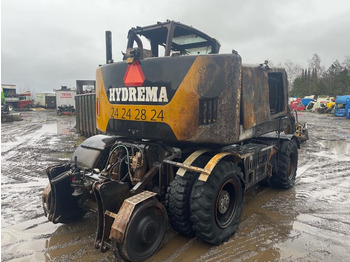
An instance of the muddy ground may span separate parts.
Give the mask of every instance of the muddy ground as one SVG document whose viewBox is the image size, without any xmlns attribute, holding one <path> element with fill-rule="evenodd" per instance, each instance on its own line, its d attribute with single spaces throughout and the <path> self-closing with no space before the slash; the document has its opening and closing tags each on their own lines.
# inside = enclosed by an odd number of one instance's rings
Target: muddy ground
<svg viewBox="0 0 350 262">
<path fill-rule="evenodd" d="M 219 246 L 211 246 L 196 239 L 192 239 L 181 236 L 169 227 L 164 245 L 151 261 L 350 261 L 350 120 L 333 116 L 301 112 L 299 116 L 299 120 L 308 122 L 310 140 L 302 145 L 299 155 L 299 164 L 296 185 L 292 190 L 277 190 L 266 187 L 258 187 L 246 193 L 244 211 L 239 229 L 228 241 Z M 41 193 L 47 182 L 45 168 L 50 165 L 68 160 L 80 138 L 74 132 L 75 118 L 70 116 L 59 117 L 52 111 L 38 111 L 34 112 L 22 112 L 23 122 L 3 123 L 1 127 L 1 261 L 115 261 L 112 252 L 101 253 L 93 247 L 96 218 L 90 214 L 78 222 L 66 225 L 49 223 L 43 214 L 41 203 Z"/>
</svg>

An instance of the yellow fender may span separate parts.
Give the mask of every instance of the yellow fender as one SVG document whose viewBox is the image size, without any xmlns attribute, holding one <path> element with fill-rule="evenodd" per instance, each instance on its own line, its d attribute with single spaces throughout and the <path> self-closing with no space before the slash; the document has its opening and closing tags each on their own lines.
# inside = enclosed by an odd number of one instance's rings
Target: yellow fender
<svg viewBox="0 0 350 262">
<path fill-rule="evenodd" d="M 230 155 L 234 157 L 236 160 L 241 161 L 241 157 L 239 154 L 230 152 L 221 152 L 212 157 L 208 162 L 204 168 L 207 172 L 204 173 L 204 172 L 201 173 L 198 179 L 204 182 L 206 182 L 210 175 L 212 171 L 219 162 L 219 161 L 225 157 Z"/>
<path fill-rule="evenodd" d="M 201 155 L 205 153 L 211 151 L 207 149 L 201 149 L 194 152 L 188 157 L 187 158 L 183 163 L 185 166 L 189 166 Z M 187 169 L 183 167 L 180 167 L 177 172 L 176 175 L 182 176 L 186 173 Z"/>
</svg>

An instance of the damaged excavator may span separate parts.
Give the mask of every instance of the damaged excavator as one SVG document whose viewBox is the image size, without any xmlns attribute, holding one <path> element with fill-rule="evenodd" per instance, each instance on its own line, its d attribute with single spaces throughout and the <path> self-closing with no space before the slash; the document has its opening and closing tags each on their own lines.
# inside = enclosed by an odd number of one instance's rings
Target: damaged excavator
<svg viewBox="0 0 350 262">
<path fill-rule="evenodd" d="M 298 161 L 298 149 L 303 132 L 288 107 L 287 75 L 283 68 L 270 67 L 267 62 L 259 65 L 244 65 L 240 56 L 235 50 L 228 54 L 219 54 L 220 45 L 218 41 L 193 27 L 171 21 L 148 26 L 132 28 L 128 34 L 127 48 L 122 61 L 114 62 L 112 58 L 111 33 L 106 31 L 106 64 L 98 67 L 96 73 L 96 126 L 103 134 L 90 137 L 79 145 L 68 163 L 49 167 L 47 171 L 49 182 L 43 193 L 43 206 L 48 219 L 54 223 L 68 223 L 80 219 L 88 212 L 95 212 L 97 216 L 97 230 L 94 246 L 103 252 L 112 249 L 117 257 L 121 256 L 128 261 L 142 261 L 154 255 L 162 245 L 168 223 L 180 233 L 216 245 L 220 244 L 234 234 L 238 227 L 242 215 L 244 191 L 262 182 L 278 188 L 289 189 L 294 185 Z"/>
</svg>

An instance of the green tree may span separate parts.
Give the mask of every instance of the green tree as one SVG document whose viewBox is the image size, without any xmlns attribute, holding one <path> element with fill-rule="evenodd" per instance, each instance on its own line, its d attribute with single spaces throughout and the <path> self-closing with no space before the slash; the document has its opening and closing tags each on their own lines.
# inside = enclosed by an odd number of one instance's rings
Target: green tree
<svg viewBox="0 0 350 262">
<path fill-rule="evenodd" d="M 350 71 L 350 56 L 345 56 L 343 63 L 343 65 L 348 71 L 349 73 Z"/>
<path fill-rule="evenodd" d="M 301 70 L 299 75 L 294 79 L 292 87 L 293 87 L 290 93 L 293 96 L 303 97 L 309 95 L 324 95 L 335 96 L 339 95 L 350 94 L 350 56 L 346 56 L 342 64 L 337 60 L 332 63 L 330 67 L 326 71 L 320 64 L 321 58 L 315 53 L 309 61 L 309 68 Z"/>
<path fill-rule="evenodd" d="M 342 66 L 338 60 L 337 60 L 324 72 L 323 77 L 323 82 L 326 86 L 329 94 L 334 96 L 347 94 L 349 91 L 350 82 L 350 78 L 348 69 Z"/>
<path fill-rule="evenodd" d="M 293 88 L 290 93 L 291 96 L 303 97 L 310 94 L 308 94 L 307 85 L 307 81 L 306 72 L 304 69 L 303 72 L 301 76 L 296 78 L 293 83 Z"/>
</svg>

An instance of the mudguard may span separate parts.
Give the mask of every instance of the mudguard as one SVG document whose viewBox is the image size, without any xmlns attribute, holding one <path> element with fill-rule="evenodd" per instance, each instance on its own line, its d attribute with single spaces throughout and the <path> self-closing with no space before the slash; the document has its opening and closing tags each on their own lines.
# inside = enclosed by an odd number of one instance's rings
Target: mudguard
<svg viewBox="0 0 350 262">
<path fill-rule="evenodd" d="M 105 160 L 106 160 L 108 156 L 108 152 L 110 148 L 118 138 L 117 136 L 95 135 L 83 141 L 76 149 L 71 158 L 71 162 L 74 162 L 75 157 L 77 157 L 77 163 L 79 167 L 91 169 L 96 168 L 102 169 L 103 164 Z M 103 157 L 106 155 L 107 153 L 107 157 Z"/>
</svg>

